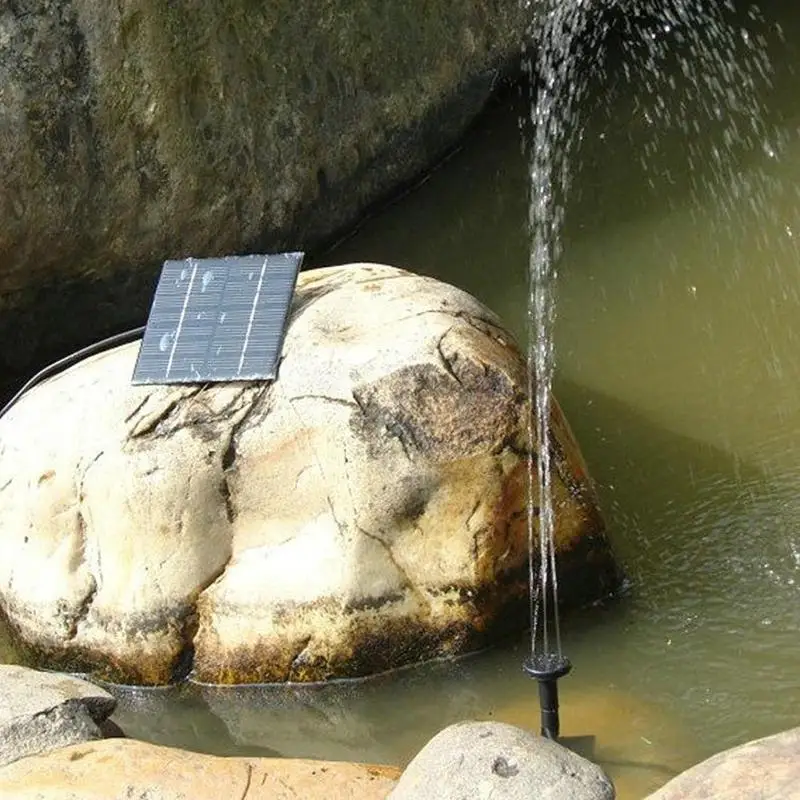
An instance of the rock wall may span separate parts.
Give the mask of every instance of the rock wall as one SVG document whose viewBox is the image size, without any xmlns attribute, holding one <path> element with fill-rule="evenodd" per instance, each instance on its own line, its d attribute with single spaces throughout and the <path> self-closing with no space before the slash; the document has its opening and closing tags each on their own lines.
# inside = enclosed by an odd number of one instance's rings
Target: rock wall
<svg viewBox="0 0 800 800">
<path fill-rule="evenodd" d="M 121 0 L 112 4 L 73 0 L 15 0 L 0 8 L 0 316 L 0 375 L 29 370 L 35 363 L 125 325 L 142 323 L 160 264 L 165 258 L 310 247 L 357 219 L 367 206 L 419 173 L 461 134 L 485 103 L 502 68 L 517 52 L 521 29 L 519 4 L 469 0 L 452 3 L 414 0 L 398 3 L 281 0 L 192 3 L 187 0 Z"/>
</svg>

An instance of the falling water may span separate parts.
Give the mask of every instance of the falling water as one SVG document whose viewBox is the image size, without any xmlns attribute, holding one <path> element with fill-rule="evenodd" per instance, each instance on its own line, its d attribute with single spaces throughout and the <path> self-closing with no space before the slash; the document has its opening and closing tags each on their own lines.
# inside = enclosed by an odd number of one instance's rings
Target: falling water
<svg viewBox="0 0 800 800">
<path fill-rule="evenodd" d="M 550 404 L 554 362 L 553 326 L 555 319 L 555 286 L 564 212 L 563 198 L 568 187 L 569 169 L 568 153 L 578 127 L 575 123 L 575 104 L 581 84 L 575 80 L 576 59 L 572 57 L 573 45 L 587 20 L 580 3 L 562 5 L 542 13 L 532 28 L 533 40 L 540 45 L 536 58 L 527 58 L 525 63 L 530 89 L 536 95 L 531 104 L 532 147 L 529 156 L 529 230 L 531 239 L 529 259 L 528 344 L 528 396 L 535 399 L 535 414 L 528 414 L 528 440 L 538 444 L 535 470 L 531 446 L 528 469 L 528 533 L 532 636 L 531 649 L 535 653 L 541 612 L 541 652 L 550 653 L 549 624 L 551 602 L 557 652 L 561 652 L 560 629 L 558 621 L 558 586 L 555 559 L 555 519 L 552 495 L 549 435 Z M 534 475 L 538 476 L 539 574 L 537 582 L 534 567 L 534 519 L 536 515 Z"/>
<path fill-rule="evenodd" d="M 556 311 L 556 285 L 573 158 L 578 155 L 590 79 L 627 82 L 640 122 L 651 130 L 652 138 L 646 150 L 648 180 L 655 189 L 661 134 L 677 130 L 681 137 L 689 173 L 689 194 L 695 201 L 709 191 L 730 221 L 742 192 L 750 191 L 758 205 L 758 192 L 735 172 L 736 155 L 760 152 L 775 159 L 781 142 L 767 131 L 761 92 L 769 87 L 770 69 L 763 36 L 749 28 L 765 24 L 753 5 L 742 18 L 732 0 L 709 3 L 705 0 L 522 0 L 533 19 L 527 31 L 523 62 L 530 94 L 530 117 L 521 121 L 529 171 L 529 202 L 528 395 L 535 403 L 527 424 L 530 447 L 528 470 L 528 530 L 532 653 L 561 653 L 555 544 L 555 528 L 549 423 L 555 356 L 553 333 Z M 713 182 L 694 180 L 695 166 L 711 163 Z M 607 64 L 613 47 L 621 67 L 612 75 Z M 539 518 L 538 576 L 536 568 L 534 519 Z M 679 71 L 665 68 L 669 59 L 678 59 Z M 716 135 L 700 137 L 710 129 Z M 710 151 L 702 144 L 711 139 Z"/>
</svg>

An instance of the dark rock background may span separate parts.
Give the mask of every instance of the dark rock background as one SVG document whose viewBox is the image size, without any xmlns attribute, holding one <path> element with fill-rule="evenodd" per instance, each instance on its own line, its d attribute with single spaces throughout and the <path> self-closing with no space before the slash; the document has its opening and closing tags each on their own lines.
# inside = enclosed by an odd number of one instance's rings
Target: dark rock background
<svg viewBox="0 0 800 800">
<path fill-rule="evenodd" d="M 144 322 L 161 263 L 168 258 L 296 249 L 313 251 L 355 222 L 370 207 L 422 173 L 454 144 L 487 102 L 503 73 L 516 61 L 523 30 L 519 3 L 496 0 L 376 2 L 368 0 L 220 0 L 212 4 L 177 0 L 125 0 L 99 4 L 85 0 L 8 0 L 0 10 L 0 392 L 48 360 L 114 331 Z"/>
</svg>

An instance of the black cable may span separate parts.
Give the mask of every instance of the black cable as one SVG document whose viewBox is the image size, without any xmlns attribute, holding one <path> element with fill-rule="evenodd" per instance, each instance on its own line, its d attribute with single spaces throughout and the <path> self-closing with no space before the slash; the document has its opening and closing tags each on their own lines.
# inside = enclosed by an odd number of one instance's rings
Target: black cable
<svg viewBox="0 0 800 800">
<path fill-rule="evenodd" d="M 142 337 L 145 330 L 145 325 L 113 335 L 101 340 L 68 355 L 42 369 L 26 382 L 22 387 L 0 411 L 0 419 L 13 407 L 26 392 L 43 381 L 67 369 L 85 358 L 108 350 L 115 346 L 125 344 Z"/>
</svg>

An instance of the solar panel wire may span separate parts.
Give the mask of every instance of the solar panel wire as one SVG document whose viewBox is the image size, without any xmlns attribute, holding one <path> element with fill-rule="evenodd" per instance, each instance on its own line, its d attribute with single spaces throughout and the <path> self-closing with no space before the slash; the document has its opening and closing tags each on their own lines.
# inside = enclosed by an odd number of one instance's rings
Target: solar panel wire
<svg viewBox="0 0 800 800">
<path fill-rule="evenodd" d="M 35 386 L 74 365 L 83 359 L 106 351 L 116 346 L 129 343 L 143 336 L 146 326 L 140 326 L 111 336 L 89 345 L 62 358 L 43 368 L 25 383 L 21 388 L 0 410 L 0 419 L 20 400 L 22 396 Z"/>
</svg>

